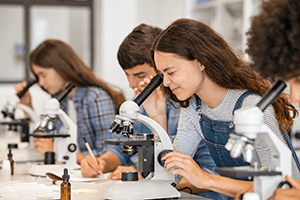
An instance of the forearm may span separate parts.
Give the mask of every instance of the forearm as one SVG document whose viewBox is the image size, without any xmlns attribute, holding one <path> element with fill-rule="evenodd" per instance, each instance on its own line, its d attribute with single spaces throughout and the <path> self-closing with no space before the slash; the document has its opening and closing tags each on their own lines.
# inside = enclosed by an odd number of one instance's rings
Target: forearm
<svg viewBox="0 0 300 200">
<path fill-rule="evenodd" d="M 206 189 L 208 189 L 227 196 L 234 198 L 237 194 L 249 192 L 253 192 L 253 182 L 251 181 L 243 181 L 229 178 L 217 175 L 212 175 L 211 173 L 209 181 L 208 180 Z"/>
<path fill-rule="evenodd" d="M 209 191 L 207 190 L 198 188 L 192 184 L 188 181 L 187 180 L 187 179 L 183 177 L 177 186 L 176 185 L 177 190 L 180 190 L 186 187 L 190 188 L 191 189 L 193 194 L 202 192 Z M 186 190 L 182 190 L 185 192 L 191 192 L 187 189 L 184 189 Z"/>
<path fill-rule="evenodd" d="M 106 163 L 105 168 L 103 172 L 105 173 L 107 172 L 111 172 L 115 170 L 118 166 L 122 165 L 122 163 L 118 156 L 115 154 L 111 152 L 107 152 L 100 156 L 100 158 L 104 160 L 105 160 Z"/>
</svg>

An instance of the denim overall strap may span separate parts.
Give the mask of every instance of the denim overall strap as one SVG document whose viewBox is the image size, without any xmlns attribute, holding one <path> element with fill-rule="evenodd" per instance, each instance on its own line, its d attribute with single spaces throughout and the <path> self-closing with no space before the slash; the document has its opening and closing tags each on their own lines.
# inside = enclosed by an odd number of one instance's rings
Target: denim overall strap
<svg viewBox="0 0 300 200">
<path fill-rule="evenodd" d="M 241 95 L 237 101 L 235 106 L 232 112 L 233 115 L 234 113 L 234 111 L 241 108 L 241 107 L 243 103 L 244 99 L 250 95 L 256 94 L 257 96 L 258 94 L 255 93 L 250 91 L 247 91 L 245 92 Z"/>
<path fill-rule="evenodd" d="M 211 155 L 217 166 L 218 167 L 225 167 L 244 166 L 248 166 L 250 163 L 245 162 L 242 156 L 236 158 L 232 158 L 229 151 L 225 147 L 226 144 L 229 138 L 230 133 L 234 132 L 234 128 L 232 120 L 228 121 L 212 120 L 203 114 L 199 112 L 199 121 L 202 132 L 204 136 L 205 141 L 207 145 Z M 237 101 L 233 111 L 241 107 L 243 102 L 245 98 L 254 93 L 250 92 L 244 92 Z M 198 97 L 196 97 L 196 102 L 197 108 L 195 109 L 199 110 L 201 106 L 201 99 Z"/>
<path fill-rule="evenodd" d="M 286 141 L 288 145 L 288 146 L 290 149 L 292 153 L 293 158 L 294 158 L 296 164 L 299 172 L 300 172 L 300 163 L 294 148 L 291 142 L 290 138 L 287 133 L 286 131 L 284 137 L 284 138 Z"/>
</svg>

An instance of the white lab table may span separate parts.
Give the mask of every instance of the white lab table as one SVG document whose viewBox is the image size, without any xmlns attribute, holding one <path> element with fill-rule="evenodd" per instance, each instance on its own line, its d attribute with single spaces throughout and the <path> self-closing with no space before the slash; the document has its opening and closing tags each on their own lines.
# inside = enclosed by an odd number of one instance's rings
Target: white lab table
<svg viewBox="0 0 300 200">
<path fill-rule="evenodd" d="M 100 200 L 104 199 L 102 198 L 107 187 L 115 181 L 107 180 L 104 181 L 94 182 L 90 183 L 82 182 L 71 182 L 71 190 L 72 188 L 71 199 L 74 200 L 80 200 L 84 199 L 93 200 Z M 30 164 L 26 163 L 16 163 L 15 166 L 14 175 L 12 175 L 9 179 L 9 182 L 17 181 L 26 182 L 36 182 L 40 184 L 43 184 L 47 186 L 53 186 L 53 182 L 49 179 L 45 177 L 36 177 L 29 174 L 28 171 Z M 208 198 L 201 197 L 196 195 L 192 195 L 188 193 L 182 192 L 181 193 L 181 197 L 177 199 L 184 200 L 194 200 L 198 199 L 203 200 L 208 200 Z M 1 182 L 2 181 L 8 181 L 4 176 L 0 176 L 0 184 Z M 50 199 L 58 199 L 56 198 L 47 198 Z M 57 185 L 61 184 L 58 181 Z M 41 198 L 44 199 L 46 198 Z"/>
</svg>

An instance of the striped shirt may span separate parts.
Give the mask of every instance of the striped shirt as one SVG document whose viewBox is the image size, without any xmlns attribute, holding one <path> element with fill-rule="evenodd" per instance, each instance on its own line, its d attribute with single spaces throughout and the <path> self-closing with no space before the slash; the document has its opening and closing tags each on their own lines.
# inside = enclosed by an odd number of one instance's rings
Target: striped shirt
<svg viewBox="0 0 300 200">
<path fill-rule="evenodd" d="M 238 99 L 246 90 L 228 90 L 228 91 L 220 104 L 215 108 L 210 108 L 202 101 L 201 107 L 199 111 L 196 110 L 196 102 L 194 97 L 191 97 L 190 106 L 181 110 L 179 122 L 178 131 L 174 143 L 174 148 L 178 151 L 193 157 L 197 147 L 204 136 L 203 136 L 200 125 L 198 117 L 199 112 L 200 112 L 208 117 L 212 120 L 227 121 L 233 121 L 233 114 L 232 112 L 236 103 Z M 271 158 L 271 152 L 269 148 L 261 135 L 258 133 L 254 144 L 257 155 L 252 158 L 251 164 L 254 164 L 256 162 L 261 166 L 268 166 L 273 165 Z M 274 110 L 272 106 L 270 106 L 266 109 L 265 109 L 263 118 L 264 122 L 280 140 L 286 143 L 280 130 L 278 122 L 276 118 Z M 260 96 L 253 94 L 246 97 L 242 105 L 242 108 L 252 107 L 256 105 L 261 98 Z M 294 159 L 292 157 L 292 177 L 300 181 L 300 175 L 296 164 Z"/>
</svg>

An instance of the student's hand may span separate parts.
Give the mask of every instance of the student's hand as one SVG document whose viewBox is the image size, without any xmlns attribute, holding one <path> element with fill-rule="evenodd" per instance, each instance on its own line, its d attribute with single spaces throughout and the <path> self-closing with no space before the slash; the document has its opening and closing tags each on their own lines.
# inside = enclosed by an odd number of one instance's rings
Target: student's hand
<svg viewBox="0 0 300 200">
<path fill-rule="evenodd" d="M 80 163 L 81 167 L 81 172 L 82 176 L 87 178 L 91 178 L 103 173 L 103 169 L 104 170 L 106 165 L 106 161 L 99 157 L 95 159 L 98 161 L 96 162 L 91 155 L 88 155 L 82 159 Z"/>
<path fill-rule="evenodd" d="M 286 189 L 279 188 L 275 191 L 273 196 L 268 199 L 269 200 L 300 200 L 300 182 L 296 180 L 289 177 L 290 176 L 285 176 L 287 182 L 288 181 L 292 186 L 292 188 Z"/>
<path fill-rule="evenodd" d="M 200 168 L 198 164 L 193 160 L 193 158 L 187 155 L 181 153 L 175 150 L 174 151 L 165 155 L 162 159 L 165 160 L 165 164 L 166 170 L 167 171 L 171 170 L 171 168 L 177 167 L 180 169 L 172 169 L 171 173 L 173 175 L 178 174 L 184 177 L 192 184 L 198 188 L 203 189 L 207 189 L 205 184 L 209 179 L 209 173 L 208 173 Z"/>
<path fill-rule="evenodd" d="M 121 176 L 122 172 L 126 172 L 130 171 L 133 172 L 137 171 L 137 170 L 130 166 L 118 166 L 116 170 L 114 171 L 109 175 L 108 175 L 107 179 L 118 180 L 122 179 L 121 178 Z M 139 173 L 138 174 L 139 179 L 144 179 Z"/>
<path fill-rule="evenodd" d="M 165 94 L 164 96 L 163 92 L 160 87 L 157 87 L 152 93 L 143 103 L 143 105 L 146 111 L 150 118 L 151 118 L 159 123 L 164 122 L 164 120 L 166 124 L 166 112 L 167 108 Z M 150 78 L 146 78 L 138 84 L 138 87 L 134 89 L 134 94 L 137 96 L 142 92 L 144 88 L 148 85 L 153 77 L 154 76 L 150 76 Z M 161 124 L 165 129 L 166 125 L 165 124 Z"/>
<path fill-rule="evenodd" d="M 29 107 L 32 108 L 31 100 L 31 96 L 28 90 L 21 98 L 20 101 L 20 103 Z M 24 82 L 19 83 L 15 86 L 16 94 L 20 92 L 27 86 L 27 82 L 26 81 L 22 81 Z"/>
<path fill-rule="evenodd" d="M 33 140 L 35 151 L 40 153 L 45 154 L 45 152 L 53 152 L 54 150 L 54 146 L 53 141 L 49 138 L 33 138 Z"/>
</svg>

